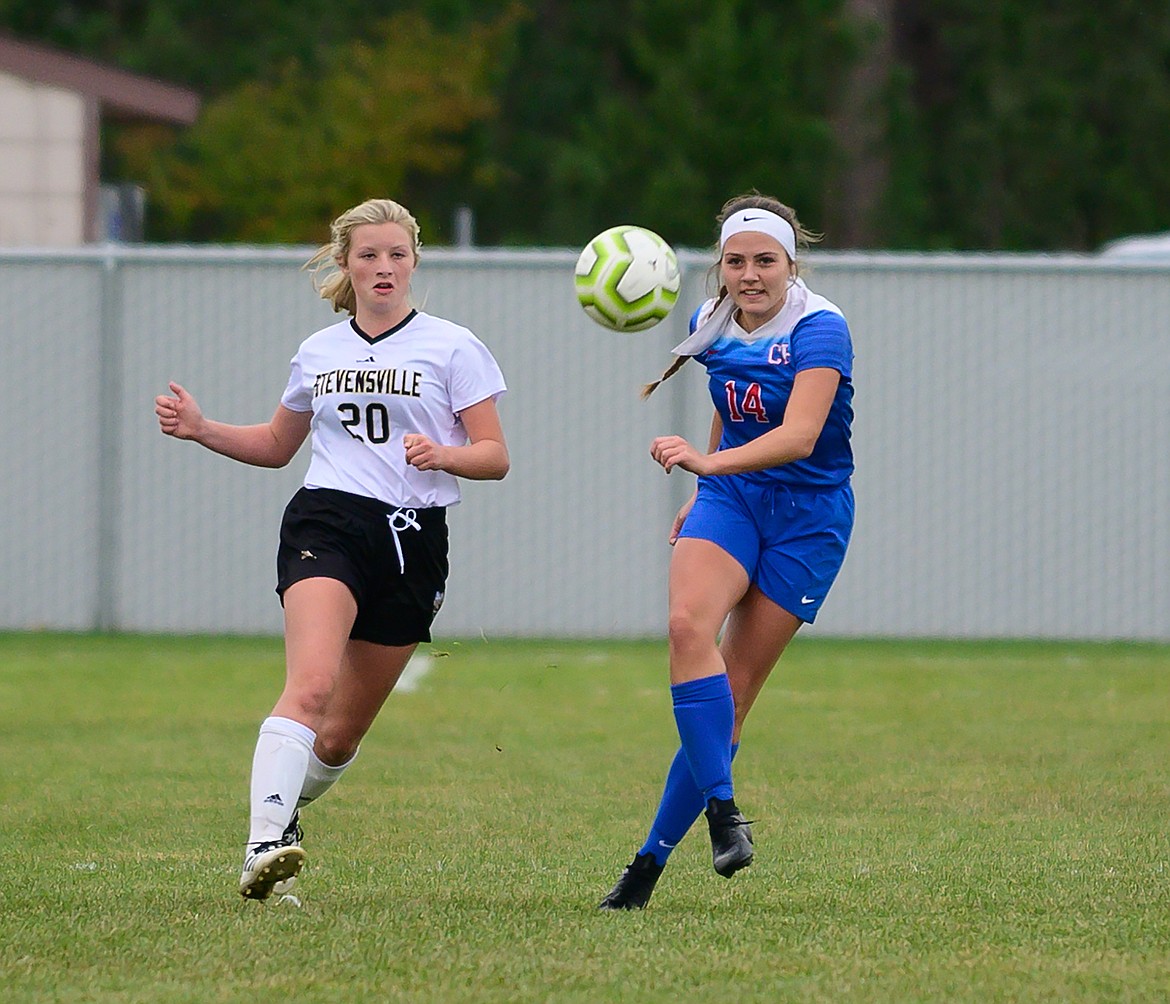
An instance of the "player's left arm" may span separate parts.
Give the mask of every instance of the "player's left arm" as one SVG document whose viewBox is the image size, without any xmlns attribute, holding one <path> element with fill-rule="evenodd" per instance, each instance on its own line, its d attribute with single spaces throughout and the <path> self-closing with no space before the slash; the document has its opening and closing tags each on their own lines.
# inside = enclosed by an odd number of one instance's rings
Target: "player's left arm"
<svg viewBox="0 0 1170 1004">
<path fill-rule="evenodd" d="M 734 448 L 701 454 L 683 440 L 673 437 L 656 440 L 652 448 L 655 459 L 669 472 L 675 465 L 698 475 L 732 474 L 771 468 L 806 458 L 811 454 L 821 433 L 843 376 L 832 367 L 815 367 L 797 372 L 781 425 L 749 442 Z"/>
<path fill-rule="evenodd" d="M 445 446 L 433 443 L 428 437 L 415 433 L 407 434 L 403 440 L 407 462 L 420 470 L 441 470 L 456 476 L 472 480 L 498 480 L 504 478 L 510 468 L 510 459 L 494 398 L 488 398 L 462 410 L 460 419 L 468 436 L 468 444 L 461 446 Z"/>
</svg>

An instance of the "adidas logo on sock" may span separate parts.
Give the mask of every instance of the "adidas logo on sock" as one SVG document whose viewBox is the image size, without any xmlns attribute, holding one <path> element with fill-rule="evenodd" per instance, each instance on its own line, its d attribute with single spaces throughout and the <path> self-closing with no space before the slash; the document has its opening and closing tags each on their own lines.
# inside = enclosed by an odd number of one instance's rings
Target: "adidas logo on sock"
<svg viewBox="0 0 1170 1004">
<path fill-rule="evenodd" d="M 283 801 L 279 793 L 273 793 L 264 799 L 265 804 L 271 803 L 283 806 Z"/>
</svg>

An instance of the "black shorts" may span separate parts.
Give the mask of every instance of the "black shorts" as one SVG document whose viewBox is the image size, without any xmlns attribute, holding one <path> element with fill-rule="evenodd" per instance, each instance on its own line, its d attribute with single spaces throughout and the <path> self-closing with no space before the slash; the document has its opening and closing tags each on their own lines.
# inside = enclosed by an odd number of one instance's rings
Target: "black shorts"
<svg viewBox="0 0 1170 1004">
<path fill-rule="evenodd" d="M 301 488 L 288 503 L 283 516 L 277 559 L 277 592 L 281 597 L 292 584 L 305 578 L 326 577 L 346 583 L 357 601 L 358 611 L 350 638 L 398 647 L 431 640 L 430 627 L 443 601 L 448 568 L 448 532 L 444 508 L 400 508 L 369 498 L 337 490 Z"/>
</svg>

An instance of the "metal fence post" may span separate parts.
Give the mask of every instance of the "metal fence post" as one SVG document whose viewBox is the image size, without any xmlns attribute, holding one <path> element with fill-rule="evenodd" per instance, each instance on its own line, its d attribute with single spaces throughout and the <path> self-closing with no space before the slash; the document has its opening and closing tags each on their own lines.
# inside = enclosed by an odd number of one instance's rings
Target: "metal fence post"
<svg viewBox="0 0 1170 1004">
<path fill-rule="evenodd" d="M 95 604 L 92 627 L 97 631 L 117 630 L 117 587 L 118 547 L 117 520 L 121 479 L 122 357 L 122 270 L 123 264 L 115 248 L 109 245 L 101 259 L 102 275 L 100 313 L 98 387 L 98 438 L 99 458 L 97 480 L 97 544 Z"/>
</svg>

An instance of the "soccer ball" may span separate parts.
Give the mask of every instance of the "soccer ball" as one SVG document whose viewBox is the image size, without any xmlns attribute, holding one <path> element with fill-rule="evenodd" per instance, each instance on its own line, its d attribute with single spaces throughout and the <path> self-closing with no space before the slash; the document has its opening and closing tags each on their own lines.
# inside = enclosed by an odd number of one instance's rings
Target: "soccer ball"
<svg viewBox="0 0 1170 1004">
<path fill-rule="evenodd" d="M 647 229 L 630 224 L 609 228 L 591 240 L 582 251 L 575 268 L 575 285 L 578 301 L 592 319 L 606 328 L 621 331 L 640 331 L 651 327 L 665 318 L 676 302 L 680 286 L 680 273 L 675 252 L 661 237 Z"/>
</svg>

